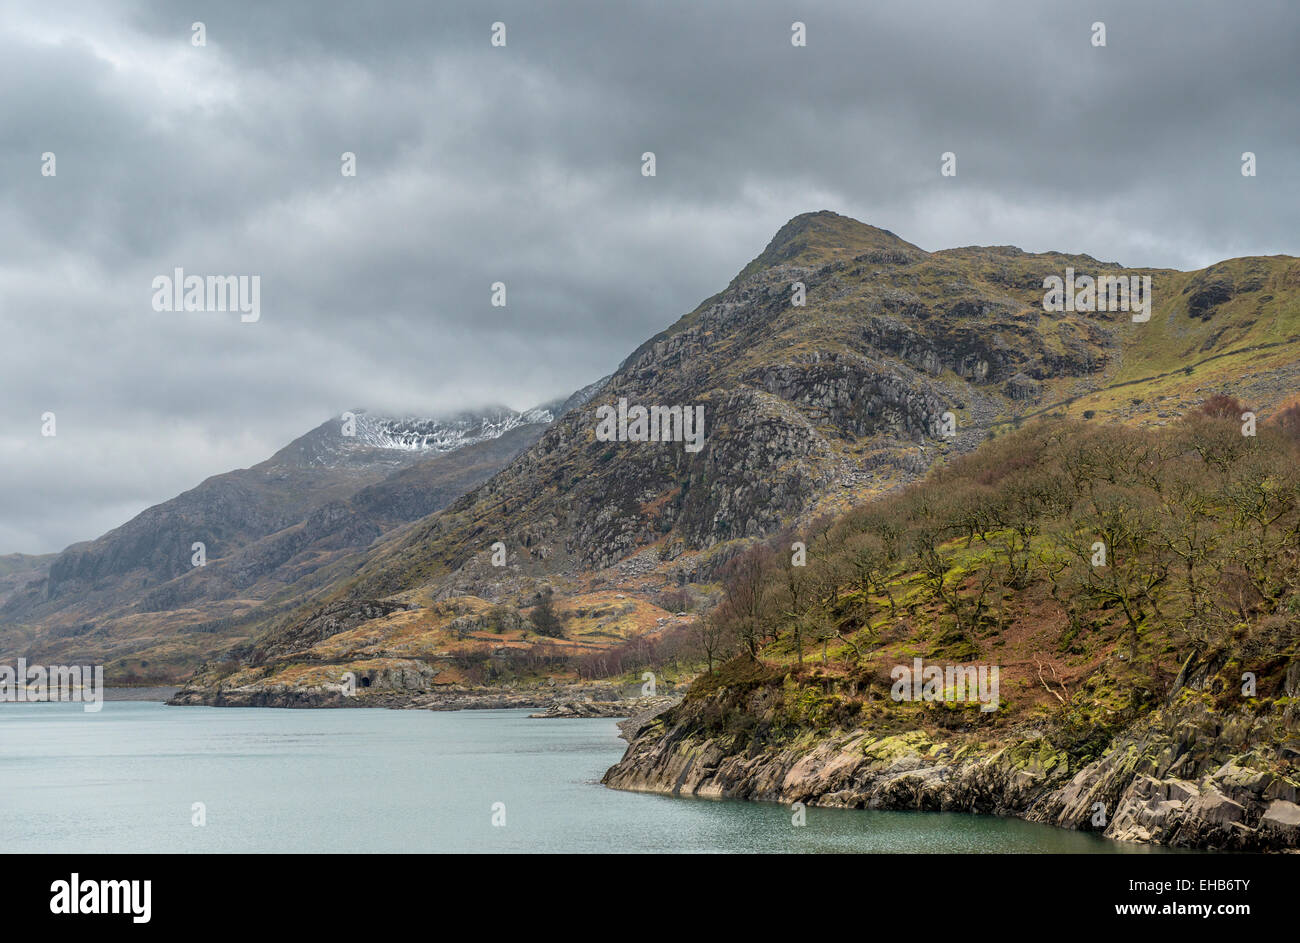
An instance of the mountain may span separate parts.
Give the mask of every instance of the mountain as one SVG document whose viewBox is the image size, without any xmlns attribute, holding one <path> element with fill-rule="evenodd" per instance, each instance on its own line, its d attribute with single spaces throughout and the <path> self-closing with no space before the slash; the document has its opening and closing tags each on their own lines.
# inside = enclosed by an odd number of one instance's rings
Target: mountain
<svg viewBox="0 0 1300 943">
<path fill-rule="evenodd" d="M 475 444 L 494 440 L 519 427 L 550 423 L 555 418 L 552 409 L 545 406 L 521 412 L 501 407 L 437 418 L 375 416 L 358 409 L 337 420 L 328 422 L 291 443 L 269 460 L 275 467 L 305 469 L 369 468 L 452 452 Z"/>
<path fill-rule="evenodd" d="M 283 606 L 391 529 L 439 509 L 491 476 L 536 439 L 564 405 L 558 403 L 519 413 L 501 407 L 439 418 L 393 418 L 358 411 L 321 424 L 258 465 L 216 476 L 173 499 L 150 508 L 101 538 L 73 545 L 51 559 L 6 567 L 5 583 L 27 574 L 25 585 L 7 592 L 0 614 L 0 657 L 103 659 L 111 678 L 174 680 L 188 673 L 200 657 L 229 646 L 241 627 L 259 608 Z M 205 543 L 206 565 L 194 565 L 194 542 Z"/>
<path fill-rule="evenodd" d="M 634 351 L 585 406 L 563 415 L 509 465 L 449 506 L 375 542 L 355 567 L 293 611 L 276 612 L 249 629 L 254 639 L 198 672 L 189 699 L 260 697 L 267 691 L 326 684 L 347 668 L 373 667 L 375 687 L 458 683 L 472 674 L 498 679 L 565 674 L 573 661 L 673 623 L 676 605 L 709 602 L 719 568 L 754 540 L 894 491 L 980 442 L 1043 414 L 1075 416 L 1086 422 L 1160 426 L 1214 392 L 1228 389 L 1264 416 L 1296 389 L 1300 260 L 1285 256 L 1231 260 L 1197 272 L 1128 269 L 1089 257 L 997 247 L 925 251 L 889 232 L 827 211 L 797 216 L 722 290 Z M 706 436 L 698 452 L 682 442 L 607 441 L 598 436 L 599 409 L 632 406 L 703 409 Z M 1046 310 L 1046 280 L 1074 275 L 1136 278 L 1134 304 L 1149 277 L 1149 319 L 1134 311 Z M 564 641 L 537 638 L 522 615 L 549 589 L 574 624 Z M 494 565 L 492 546 L 506 545 L 505 566 Z"/>
<path fill-rule="evenodd" d="M 50 565 L 56 557 L 56 554 L 34 555 L 16 554 L 0 555 L 0 606 L 12 595 L 30 582 L 44 577 Z"/>
</svg>

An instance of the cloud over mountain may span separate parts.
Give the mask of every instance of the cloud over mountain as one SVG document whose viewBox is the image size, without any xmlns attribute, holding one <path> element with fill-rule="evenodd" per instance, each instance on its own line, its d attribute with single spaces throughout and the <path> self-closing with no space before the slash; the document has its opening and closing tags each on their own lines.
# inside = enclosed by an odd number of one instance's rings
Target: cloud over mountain
<svg viewBox="0 0 1300 943">
<path fill-rule="evenodd" d="M 233 2 L 202 10 L 122 0 L 8 7 L 0 14 L 1 101 L 7 133 L 0 149 L 0 377 L 6 408 L 0 423 L 0 551 L 47 552 L 95 535 L 214 473 L 260 461 L 297 433 L 356 403 L 395 414 L 425 414 L 499 401 L 517 409 L 562 395 L 609 371 L 640 341 L 720 287 L 717 273 L 737 271 L 787 218 L 823 206 L 905 234 L 924 249 L 1005 242 L 1034 252 L 1061 247 L 1132 266 L 1195 268 L 1231 256 L 1293 252 L 1297 222 L 1295 100 L 1277 76 L 1290 74 L 1298 30 L 1285 2 L 1226 7 L 1101 2 L 1082 13 L 1066 4 L 1006 3 L 991 11 L 960 3 L 827 4 L 806 12 L 808 47 L 790 46 L 790 8 L 770 2 L 630 10 L 596 1 L 553 6 L 509 0 L 487 12 L 469 2 L 385 4 L 381 9 Z M 179 266 L 196 273 L 261 274 L 263 315 L 255 325 L 221 313 L 153 312 L 150 280 Z M 1237 168 L 1243 150 L 1258 153 L 1259 177 L 1244 179 Z M 958 154 L 958 177 L 939 177 L 939 154 Z M 1108 47 L 1088 44 L 1093 20 L 1108 23 Z M 508 24 L 507 47 L 488 44 L 492 20 Z M 507 282 L 509 306 L 491 307 L 490 285 Z M 40 437 L 40 415 L 57 413 L 58 437 Z M 190 23 L 204 19 L 208 46 L 191 46 Z M 657 177 L 640 176 L 640 154 L 657 153 Z M 341 153 L 357 154 L 357 177 L 339 174 Z M 44 152 L 57 154 L 57 177 L 39 174 Z"/>
</svg>

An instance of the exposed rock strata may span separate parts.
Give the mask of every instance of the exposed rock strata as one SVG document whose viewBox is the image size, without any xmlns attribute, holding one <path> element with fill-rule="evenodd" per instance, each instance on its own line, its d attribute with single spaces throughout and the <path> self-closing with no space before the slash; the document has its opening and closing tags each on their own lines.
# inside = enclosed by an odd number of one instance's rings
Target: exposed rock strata
<svg viewBox="0 0 1300 943">
<path fill-rule="evenodd" d="M 956 742 L 919 730 L 884 736 L 860 730 L 824 737 L 804 736 L 774 744 L 738 743 L 723 736 L 709 736 L 701 722 L 706 701 L 700 698 L 642 724 L 631 733 L 627 754 L 602 779 L 612 788 L 683 795 L 800 803 L 830 807 L 1003 814 L 1066 828 L 1095 831 L 1111 839 L 1218 850 L 1277 851 L 1300 849 L 1300 772 L 1288 751 L 1255 747 L 1262 739 L 1253 719 L 1244 715 L 1221 719 L 1196 703 L 1151 716 L 1115 740 L 1100 759 L 1079 765 L 1041 736 L 1010 742 Z"/>
</svg>

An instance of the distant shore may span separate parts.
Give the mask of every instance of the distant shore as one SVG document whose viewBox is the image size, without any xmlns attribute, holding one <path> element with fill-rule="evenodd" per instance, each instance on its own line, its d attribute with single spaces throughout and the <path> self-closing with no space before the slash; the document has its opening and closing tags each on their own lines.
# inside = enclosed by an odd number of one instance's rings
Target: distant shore
<svg viewBox="0 0 1300 943">
<path fill-rule="evenodd" d="M 448 686 L 436 689 L 411 691 L 365 690 L 349 697 L 335 687 L 298 687 L 279 685 L 211 689 L 203 687 L 173 689 L 166 702 L 173 706 L 253 707 L 268 708 L 371 708 L 447 711 L 463 710 L 526 709 L 542 712 L 546 718 L 581 717 L 629 717 L 642 713 L 650 706 L 661 702 L 661 710 L 677 701 L 683 693 L 670 684 L 656 697 L 642 697 L 639 685 L 617 685 L 605 682 L 574 684 L 514 686 Z"/>
<path fill-rule="evenodd" d="M 178 686 L 147 686 L 115 687 L 109 686 L 104 688 L 104 701 L 151 701 L 166 702 L 182 689 Z"/>
</svg>

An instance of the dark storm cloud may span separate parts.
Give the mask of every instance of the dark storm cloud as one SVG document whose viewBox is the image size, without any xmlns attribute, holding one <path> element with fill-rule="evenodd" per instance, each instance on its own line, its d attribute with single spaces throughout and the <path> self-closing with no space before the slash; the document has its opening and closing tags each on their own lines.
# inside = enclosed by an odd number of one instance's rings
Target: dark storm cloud
<svg viewBox="0 0 1300 943">
<path fill-rule="evenodd" d="M 1232 255 L 1297 252 L 1297 17 L 1284 2 L 1194 3 L 826 3 L 495 3 L 159 3 L 9 4 L 0 15 L 0 241 L 0 385 L 7 406 L 0 424 L 0 550 L 46 551 L 95 535 L 212 474 L 257 461 L 336 411 L 359 405 L 417 414 L 498 400 L 522 408 L 582 386 L 728 281 L 791 215 L 826 207 L 893 230 L 927 249 L 980 243 L 1078 251 L 1132 265 L 1195 267 Z M 150 281 L 180 265 L 192 274 L 261 274 L 262 320 L 242 325 L 237 314 L 153 312 Z M 1257 152 L 1260 177 L 1240 177 L 1240 153 Z M 939 177 L 939 154 L 957 153 L 958 177 Z M 490 307 L 489 286 L 507 282 L 509 307 Z M 58 437 L 40 437 L 40 413 L 58 414 Z M 807 23 L 808 48 L 790 46 L 792 21 Z M 489 46 L 493 20 L 507 23 L 507 47 Z M 358 177 L 339 175 L 341 152 L 357 154 Z M 40 177 L 40 154 L 57 154 L 58 177 Z M 641 152 L 657 154 L 658 177 L 640 176 Z M 1090 46 L 1091 23 L 1106 22 L 1107 48 Z M 206 23 L 208 46 L 191 46 L 191 21 Z"/>
</svg>

